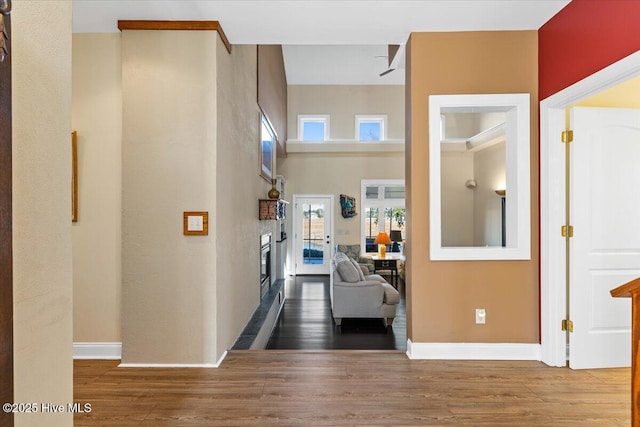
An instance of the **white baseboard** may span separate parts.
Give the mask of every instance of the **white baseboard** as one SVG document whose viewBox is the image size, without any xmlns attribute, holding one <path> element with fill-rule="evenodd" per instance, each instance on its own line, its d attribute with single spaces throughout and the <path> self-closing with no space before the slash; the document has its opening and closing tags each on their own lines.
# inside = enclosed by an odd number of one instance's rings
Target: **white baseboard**
<svg viewBox="0 0 640 427">
<path fill-rule="evenodd" d="M 507 343 L 414 343 L 410 340 L 407 340 L 407 356 L 411 359 L 466 360 L 530 360 L 541 361 L 541 344 Z"/>
<path fill-rule="evenodd" d="M 174 363 L 170 364 L 150 363 L 122 363 L 117 366 L 123 368 L 218 368 L 222 363 L 227 354 L 227 351 L 225 351 L 216 363 L 208 364 L 184 364 Z"/>
<path fill-rule="evenodd" d="M 122 343 L 118 342 L 75 342 L 73 345 L 73 355 L 74 359 L 92 359 L 115 360 L 121 359 L 122 347 Z"/>
</svg>

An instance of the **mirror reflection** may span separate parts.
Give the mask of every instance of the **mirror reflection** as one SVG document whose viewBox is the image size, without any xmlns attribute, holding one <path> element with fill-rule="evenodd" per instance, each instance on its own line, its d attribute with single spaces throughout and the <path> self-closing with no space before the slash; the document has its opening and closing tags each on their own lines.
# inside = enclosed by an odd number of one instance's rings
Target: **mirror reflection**
<svg viewBox="0 0 640 427">
<path fill-rule="evenodd" d="M 530 94 L 471 94 L 467 95 L 429 95 L 429 154 L 430 260 L 501 260 L 530 259 Z"/>
<path fill-rule="evenodd" d="M 506 189 L 506 113 L 496 111 L 470 112 L 465 109 L 448 108 L 442 110 L 441 119 L 441 230 L 441 243 L 443 247 L 498 247 L 505 246 L 505 202 L 503 194 Z"/>
</svg>

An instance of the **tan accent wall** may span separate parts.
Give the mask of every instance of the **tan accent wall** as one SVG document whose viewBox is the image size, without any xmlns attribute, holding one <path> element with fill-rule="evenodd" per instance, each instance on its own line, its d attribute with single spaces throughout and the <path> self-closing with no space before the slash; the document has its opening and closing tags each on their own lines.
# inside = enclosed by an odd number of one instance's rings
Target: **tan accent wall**
<svg viewBox="0 0 640 427">
<path fill-rule="evenodd" d="M 79 220 L 72 227 L 74 287 L 74 342 L 121 342 L 121 208 L 121 170 L 122 98 L 121 34 L 117 33 L 73 34 L 73 77 L 72 126 L 78 133 Z"/>
<path fill-rule="evenodd" d="M 13 3 L 12 20 L 13 108 L 13 223 L 14 319 L 14 402 L 46 402 L 65 405 L 73 402 L 72 327 L 72 281 L 71 200 L 70 186 L 71 174 L 71 67 L 72 1 L 22 1 Z M 15 426 L 73 426 L 72 413 L 24 413 L 15 415 Z"/>
<path fill-rule="evenodd" d="M 408 305 L 408 337 L 414 342 L 477 342 L 500 343 L 539 343 L 539 290 L 538 171 L 537 34 L 534 30 L 517 32 L 415 33 L 411 35 L 407 50 L 407 153 L 406 162 L 409 218 L 407 222 L 409 229 L 405 250 L 407 255 Z M 432 94 L 531 93 L 531 225 L 532 257 L 531 261 L 451 261 L 433 262 L 429 260 L 429 242 L 428 97 Z M 474 315 L 476 307 L 487 309 L 487 325 L 476 325 Z"/>
<path fill-rule="evenodd" d="M 390 85 L 291 85 L 288 88 L 288 139 L 297 139 L 297 114 L 330 114 L 330 139 L 355 139 L 355 115 L 372 115 L 387 114 L 387 139 L 404 139 L 404 86 Z"/>
<path fill-rule="evenodd" d="M 213 31 L 146 31 L 124 30 L 122 34 L 122 81 L 123 107 L 122 164 L 122 313 L 123 363 L 213 363 L 217 360 L 216 329 L 216 267 L 217 179 L 225 179 L 216 173 L 217 157 L 216 52 L 219 47 L 217 33 Z M 183 236 L 183 211 L 209 211 L 209 236 Z"/>
</svg>

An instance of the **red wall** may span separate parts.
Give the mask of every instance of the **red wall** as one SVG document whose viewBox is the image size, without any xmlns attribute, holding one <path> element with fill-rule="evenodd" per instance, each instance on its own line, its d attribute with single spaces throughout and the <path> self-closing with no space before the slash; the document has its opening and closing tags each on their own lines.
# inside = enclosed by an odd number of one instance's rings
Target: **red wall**
<svg viewBox="0 0 640 427">
<path fill-rule="evenodd" d="M 539 96 L 541 100 L 610 65 L 640 49 L 640 0 L 574 0 L 539 29 Z"/>
</svg>

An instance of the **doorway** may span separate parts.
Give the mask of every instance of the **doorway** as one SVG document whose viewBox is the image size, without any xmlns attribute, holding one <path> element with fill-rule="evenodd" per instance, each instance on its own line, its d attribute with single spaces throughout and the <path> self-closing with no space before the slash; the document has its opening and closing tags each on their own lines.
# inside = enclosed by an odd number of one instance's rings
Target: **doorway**
<svg viewBox="0 0 640 427">
<path fill-rule="evenodd" d="M 561 132 L 566 129 L 565 109 L 575 104 L 588 96 L 617 85 L 633 77 L 640 75 L 640 51 L 542 101 L 540 107 L 541 135 L 541 307 L 542 361 L 552 366 L 566 366 L 567 356 L 573 350 L 580 352 L 579 348 L 567 347 L 567 337 L 560 327 L 562 320 L 565 320 L 567 301 L 574 310 L 576 301 L 571 294 L 567 297 L 566 283 L 567 271 L 565 252 L 567 248 L 560 231 L 565 222 L 565 208 L 567 192 L 565 190 L 565 145 L 560 140 Z M 621 277 L 621 281 L 613 285 L 606 283 L 612 288 L 627 281 Z M 594 326 L 582 324 L 574 325 L 574 329 Z M 575 340 L 575 336 L 571 336 L 571 345 Z M 571 274 L 572 265 L 568 270 Z"/>
<path fill-rule="evenodd" d="M 333 227 L 332 223 L 333 213 L 333 195 L 293 195 L 294 211 L 293 219 L 294 239 L 293 245 L 294 259 L 294 275 L 330 275 L 330 264 L 333 253 L 332 243 L 333 239 Z"/>
</svg>

